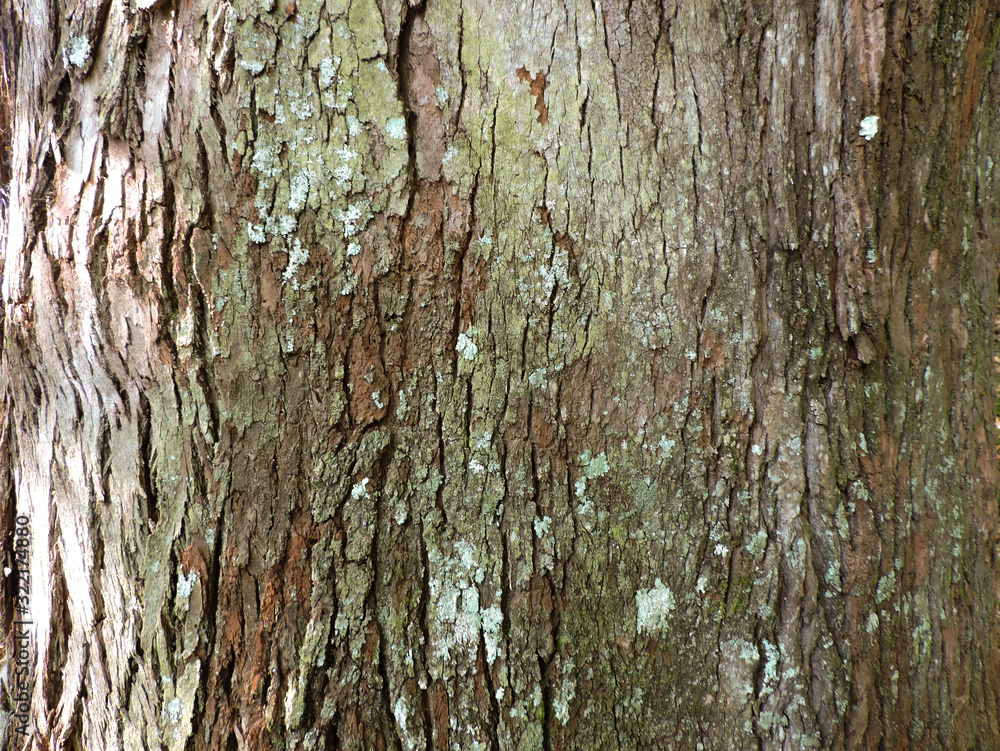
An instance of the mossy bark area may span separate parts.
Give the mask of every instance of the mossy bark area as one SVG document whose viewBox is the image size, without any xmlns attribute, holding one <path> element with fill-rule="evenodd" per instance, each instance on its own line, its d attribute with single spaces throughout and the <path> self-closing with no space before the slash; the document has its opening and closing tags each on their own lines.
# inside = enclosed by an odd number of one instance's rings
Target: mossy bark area
<svg viewBox="0 0 1000 751">
<path fill-rule="evenodd" d="M 991 748 L 999 745 L 998 517 L 991 337 L 1000 259 L 993 157 L 1000 153 L 996 9 L 993 4 L 817 2 L 505 4 L 441 1 L 144 2 L 80 5 L 4 2 L 20 35 L 12 190 L 3 267 L 3 524 L 27 514 L 33 527 L 34 747 L 214 749 Z M 863 119 L 878 116 L 874 138 L 861 137 Z"/>
</svg>

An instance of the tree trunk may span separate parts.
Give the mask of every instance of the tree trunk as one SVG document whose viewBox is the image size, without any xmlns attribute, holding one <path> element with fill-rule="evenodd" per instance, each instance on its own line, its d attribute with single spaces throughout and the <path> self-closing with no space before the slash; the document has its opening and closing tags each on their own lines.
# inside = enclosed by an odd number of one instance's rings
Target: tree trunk
<svg viewBox="0 0 1000 751">
<path fill-rule="evenodd" d="M 1000 8 L 992 1 L 732 0 L 492 4 L 476 0 L 128 0 L 0 0 L 13 85 L 10 203 L 4 222 L 0 461 L 0 518 L 9 573 L 3 580 L 7 670 L 5 749 L 310 749 L 994 749 L 1000 747 L 1000 560 L 992 329 L 1000 264 L 994 156 L 1000 152 Z"/>
</svg>

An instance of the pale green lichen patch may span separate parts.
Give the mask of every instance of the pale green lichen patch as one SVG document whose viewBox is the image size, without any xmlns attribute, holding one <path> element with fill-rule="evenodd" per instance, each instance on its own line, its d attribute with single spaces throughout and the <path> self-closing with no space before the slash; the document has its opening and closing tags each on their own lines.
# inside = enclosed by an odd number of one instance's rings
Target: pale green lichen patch
<svg viewBox="0 0 1000 751">
<path fill-rule="evenodd" d="M 452 555 L 445 556 L 433 549 L 428 551 L 430 570 L 429 636 L 433 650 L 428 668 L 431 676 L 437 678 L 451 673 L 456 670 L 465 671 L 474 664 L 482 632 L 489 654 L 495 660 L 499 647 L 499 629 L 503 617 L 496 606 L 480 608 L 480 588 L 485 578 L 485 571 L 477 562 L 479 551 L 469 543 L 457 542 Z"/>
<path fill-rule="evenodd" d="M 311 346 L 312 335 L 298 336 L 314 305 L 311 288 L 320 282 L 309 272 L 317 264 L 327 265 L 327 258 L 312 258 L 319 245 L 332 261 L 334 287 L 343 295 L 353 292 L 359 279 L 350 259 L 361 253 L 359 239 L 376 213 L 402 213 L 407 203 L 408 136 L 396 78 L 384 64 L 388 49 L 381 15 L 373 0 L 357 0 L 329 19 L 319 16 L 316 5 L 304 2 L 297 10 L 297 21 L 269 28 L 264 21 L 240 23 L 236 31 L 237 77 L 244 105 L 256 107 L 257 115 L 236 138 L 256 180 L 255 215 L 247 218 L 244 242 L 267 246 L 274 255 L 281 277 L 286 331 L 279 333 L 282 351 L 291 353 L 297 346 Z M 230 297 L 221 276 L 218 285 L 224 298 Z M 239 259 L 244 253 L 238 240 L 234 255 Z M 303 225 L 303 212 L 310 211 L 309 220 Z"/>
<path fill-rule="evenodd" d="M 581 468 L 584 475 L 587 479 L 594 479 L 606 475 L 610 470 L 606 455 L 603 452 L 596 457 L 592 455 L 589 449 L 583 452 L 580 456 Z"/>
<path fill-rule="evenodd" d="M 867 620 L 866 627 L 866 631 L 870 634 L 874 633 L 878 629 L 880 621 L 878 615 L 873 611 L 869 616 Z"/>
<path fill-rule="evenodd" d="M 395 117 L 389 119 L 386 123 L 386 132 L 389 137 L 398 140 L 405 140 L 407 136 L 406 123 L 404 118 L 400 117 Z"/>
<path fill-rule="evenodd" d="M 405 699 L 401 695 L 395 703 L 393 707 L 393 714 L 399 728 L 401 738 L 409 751 L 413 751 L 418 745 L 419 739 L 413 735 L 409 726 L 409 715 Z"/>
<path fill-rule="evenodd" d="M 558 722 L 565 726 L 569 720 L 569 707 L 575 697 L 576 689 L 576 681 L 572 678 L 575 665 L 573 660 L 565 660 L 561 667 L 562 678 L 553 698 L 553 711 Z"/>
<path fill-rule="evenodd" d="M 170 751 L 183 751 L 192 732 L 192 721 L 201 673 L 201 660 L 196 659 L 186 664 L 180 677 L 174 682 L 165 675 L 161 683 L 163 690 L 161 709 L 162 725 L 166 730 L 166 737 L 162 739 Z"/>
<path fill-rule="evenodd" d="M 766 530 L 760 530 L 754 534 L 746 544 L 746 550 L 751 556 L 756 557 L 763 554 L 767 546 L 768 536 Z"/>
<path fill-rule="evenodd" d="M 465 359 L 469 361 L 473 361 L 478 353 L 478 348 L 473 338 L 475 332 L 471 327 L 465 331 L 459 334 L 456 346 L 456 351 Z"/>
<path fill-rule="evenodd" d="M 876 603 L 880 604 L 884 602 L 895 594 L 897 587 L 896 576 L 895 571 L 890 571 L 887 575 L 880 578 L 877 585 L 876 596 Z"/>
<path fill-rule="evenodd" d="M 70 65 L 80 68 L 85 67 L 89 60 L 92 48 L 89 41 L 86 37 L 72 36 L 66 46 L 66 58 Z"/>
<path fill-rule="evenodd" d="M 657 444 L 657 448 L 659 451 L 662 458 L 666 459 L 671 456 L 676 445 L 676 440 L 672 439 L 668 439 L 665 435 L 661 436 Z"/>
<path fill-rule="evenodd" d="M 496 606 L 492 606 L 481 611 L 483 632 L 487 659 L 488 663 L 493 664 L 497 657 L 503 619 L 503 614 L 500 608 Z"/>
<path fill-rule="evenodd" d="M 636 626 L 637 632 L 654 633 L 666 628 L 669 622 L 669 618 L 676 606 L 676 600 L 673 592 L 657 577 L 653 588 L 637 591 L 635 598 L 637 611 Z"/>
</svg>

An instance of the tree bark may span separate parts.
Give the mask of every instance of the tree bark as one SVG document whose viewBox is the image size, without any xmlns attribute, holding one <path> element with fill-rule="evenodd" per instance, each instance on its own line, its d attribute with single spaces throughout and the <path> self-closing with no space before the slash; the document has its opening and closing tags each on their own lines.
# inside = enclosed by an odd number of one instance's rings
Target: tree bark
<svg viewBox="0 0 1000 751">
<path fill-rule="evenodd" d="M 495 4 L 472 0 L 128 0 L 0 0 L 12 34 L 3 47 L 13 72 L 10 204 L 4 222 L 0 459 L 0 521 L 9 571 L 2 583 L 7 670 L 5 749 L 209 749 L 988 749 L 1000 747 L 1000 576 L 993 342 L 1000 260 L 994 156 L 1000 152 L 1000 8 L 989 0 L 608 2 Z M 28 715 L 16 715 L 18 666 L 30 665 Z"/>
</svg>

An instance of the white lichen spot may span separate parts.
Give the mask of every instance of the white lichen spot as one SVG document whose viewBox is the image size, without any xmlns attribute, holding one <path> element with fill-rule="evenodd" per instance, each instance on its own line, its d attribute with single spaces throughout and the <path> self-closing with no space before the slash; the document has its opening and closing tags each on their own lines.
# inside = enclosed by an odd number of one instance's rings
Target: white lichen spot
<svg viewBox="0 0 1000 751">
<path fill-rule="evenodd" d="M 463 644 L 474 644 L 478 639 L 481 620 L 478 591 L 473 587 L 467 587 L 461 591 L 461 609 L 455 613 L 454 622 L 454 628 L 456 641 Z"/>
<path fill-rule="evenodd" d="M 570 282 L 568 275 L 569 260 L 567 250 L 558 247 L 554 254 L 552 266 L 542 265 L 539 270 L 542 281 L 542 290 L 546 298 L 550 297 L 557 284 L 565 288 L 569 286 Z"/>
<path fill-rule="evenodd" d="M 553 699 L 553 707 L 555 714 L 557 720 L 564 726 L 568 723 L 569 717 L 569 706 L 575 696 L 575 681 L 571 678 L 574 665 L 573 660 L 568 660 L 563 664 L 562 671 L 563 677 L 562 682 Z"/>
<path fill-rule="evenodd" d="M 469 463 L 469 468 L 472 473 L 476 475 L 483 475 L 485 472 L 485 467 L 476 459 L 472 459 Z"/>
<path fill-rule="evenodd" d="M 183 703 L 181 699 L 177 697 L 168 702 L 165 708 L 165 714 L 168 724 L 173 725 L 179 724 L 181 720 L 181 713 L 183 709 Z"/>
<path fill-rule="evenodd" d="M 475 659 L 480 641 L 480 628 L 486 628 L 487 649 L 492 642 L 494 653 L 501 615 L 489 609 L 481 610 L 478 586 L 485 580 L 485 572 L 477 563 L 478 551 L 472 544 L 462 541 L 455 543 L 455 556 L 443 556 L 435 550 L 427 551 L 432 574 L 429 582 L 430 598 L 430 633 L 436 665 L 432 664 L 430 671 L 432 677 L 438 677 L 439 666 L 453 663 L 457 656 L 452 653 L 457 649 L 470 662 Z"/>
<path fill-rule="evenodd" d="M 764 683 L 762 695 L 767 695 L 773 692 L 779 681 L 778 664 L 780 653 L 778 647 L 765 639 L 763 643 L 766 657 L 766 661 L 764 669 Z"/>
<path fill-rule="evenodd" d="M 765 732 L 770 731 L 773 726 L 784 727 L 788 725 L 788 720 L 785 716 L 769 711 L 764 711 L 760 713 L 757 724 L 760 729 Z"/>
<path fill-rule="evenodd" d="M 868 453 L 867 441 L 864 433 L 859 433 L 859 446 L 862 452 Z"/>
<path fill-rule="evenodd" d="M 867 488 L 861 480 L 856 480 L 851 486 L 859 500 L 868 501 L 870 498 Z"/>
<path fill-rule="evenodd" d="M 465 360 L 473 361 L 478 353 L 478 348 L 473 340 L 474 330 L 470 327 L 467 331 L 459 334 L 456 346 L 456 350 Z"/>
<path fill-rule="evenodd" d="M 260 74 L 264 69 L 264 65 L 261 61 L 242 59 L 240 62 L 240 66 L 245 70 L 255 76 Z"/>
<path fill-rule="evenodd" d="M 406 742 L 408 749 L 415 749 L 417 744 L 416 739 L 411 737 L 408 728 L 406 704 L 402 696 L 400 696 L 395 703 L 393 711 L 394 716 L 400 729 L 400 735 Z"/>
<path fill-rule="evenodd" d="M 676 444 L 676 441 L 672 439 L 667 439 L 666 436 L 661 436 L 657 445 L 663 458 L 669 457 L 672 453 L 673 449 Z"/>
<path fill-rule="evenodd" d="M 880 623 L 878 615 L 874 612 L 872 612 L 867 620 L 866 629 L 869 634 L 873 633 L 878 628 Z"/>
<path fill-rule="evenodd" d="M 89 59 L 92 47 L 89 41 L 84 37 L 71 37 L 66 48 L 66 58 L 71 65 L 82 68 L 86 65 Z"/>
<path fill-rule="evenodd" d="M 305 204 L 308 197 L 310 184 L 317 178 L 313 170 L 305 169 L 293 176 L 290 185 L 288 206 L 291 210 L 296 211 L 300 210 Z"/>
<path fill-rule="evenodd" d="M 531 373 L 528 378 L 529 384 L 533 387 L 538 388 L 546 383 L 546 379 L 547 369 L 543 368 L 538 368 Z"/>
<path fill-rule="evenodd" d="M 298 682 L 289 681 L 284 703 L 285 707 L 285 714 L 286 718 L 297 718 L 301 714 L 297 711 L 299 706 L 301 706 L 300 697 L 300 692 Z"/>
<path fill-rule="evenodd" d="M 448 94 L 447 89 L 440 85 L 437 85 L 435 89 L 440 109 L 443 109 L 447 102 L 449 98 Z"/>
<path fill-rule="evenodd" d="M 354 170 L 347 164 L 343 164 L 334 169 L 334 176 L 339 186 L 343 188 L 347 186 L 353 178 L 354 174 Z"/>
<path fill-rule="evenodd" d="M 839 560 L 834 560 L 829 565 L 825 576 L 826 584 L 834 590 L 838 590 L 840 588 L 841 580 L 841 566 Z"/>
<path fill-rule="evenodd" d="M 763 453 L 763 448 L 757 444 L 753 444 L 751 448 L 752 453 L 757 456 L 761 456 Z"/>
<path fill-rule="evenodd" d="M 297 222 L 296 218 L 290 215 L 284 215 L 278 220 L 277 227 L 279 234 L 286 236 L 295 230 L 297 226 Z"/>
<path fill-rule="evenodd" d="M 191 308 L 186 308 L 179 318 L 177 328 L 177 345 L 183 349 L 191 346 L 194 341 L 195 330 L 194 313 Z"/>
<path fill-rule="evenodd" d="M 739 655 L 740 659 L 755 665 L 759 660 L 759 654 L 755 647 L 749 641 L 743 640 L 734 640 L 738 644 L 740 650 Z"/>
<path fill-rule="evenodd" d="M 344 237 L 349 238 L 356 234 L 364 227 L 361 221 L 363 212 L 361 204 L 353 204 L 348 207 L 347 211 L 339 210 L 339 217 L 344 225 Z"/>
<path fill-rule="evenodd" d="M 197 571 L 192 571 L 185 575 L 182 573 L 178 574 L 177 589 L 177 597 L 189 597 L 193 589 L 194 584 L 199 579 Z"/>
<path fill-rule="evenodd" d="M 358 158 L 358 153 L 345 146 L 345 147 L 338 149 L 336 153 L 343 163 L 334 170 L 334 174 L 339 184 L 343 187 L 352 179 L 355 173 L 353 168 L 349 165 L 352 161 Z"/>
<path fill-rule="evenodd" d="M 715 555 L 719 556 L 724 557 L 728 555 L 730 549 L 725 545 L 720 543 L 715 546 L 714 551 Z"/>
<path fill-rule="evenodd" d="M 297 97 L 292 99 L 289 106 L 293 114 L 301 121 L 309 119 L 313 113 L 313 109 L 311 104 L 308 100 Z"/>
<path fill-rule="evenodd" d="M 895 571 L 891 571 L 888 575 L 881 577 L 877 585 L 876 598 L 876 603 L 880 604 L 891 597 L 895 592 L 897 585 Z"/>
<path fill-rule="evenodd" d="M 580 456 L 581 467 L 584 475 L 587 479 L 594 479 L 606 475 L 610 469 L 605 453 L 602 453 L 595 457 L 591 454 L 590 450 L 585 450 Z"/>
<path fill-rule="evenodd" d="M 698 594 L 703 594 L 707 591 L 708 585 L 708 577 L 704 575 L 700 575 L 696 583 L 695 589 Z"/>
<path fill-rule="evenodd" d="M 251 168 L 259 172 L 262 177 L 273 177 L 279 174 L 281 170 L 280 163 L 276 156 L 274 149 L 267 146 L 261 146 L 255 149 L 253 159 L 251 163 Z"/>
<path fill-rule="evenodd" d="M 359 243 L 353 242 L 348 244 L 347 251 L 347 255 L 350 257 L 357 256 L 360 252 L 361 249 Z"/>
<path fill-rule="evenodd" d="M 381 390 L 377 390 L 372 393 L 372 398 L 373 402 L 378 409 L 384 409 L 387 405 L 381 401 Z"/>
<path fill-rule="evenodd" d="M 289 255 L 289 262 L 282 276 L 283 284 L 291 281 L 292 285 L 295 290 L 299 290 L 298 280 L 295 278 L 298 271 L 309 259 L 309 252 L 307 248 L 303 248 L 299 239 L 296 237 Z"/>
<path fill-rule="evenodd" d="M 330 87 L 333 83 L 337 76 L 337 72 L 341 61 L 340 57 L 328 57 L 321 60 L 319 68 L 319 83 L 321 88 L 325 89 Z"/>
<path fill-rule="evenodd" d="M 879 117 L 874 115 L 863 118 L 860 125 L 859 135 L 869 142 L 878 132 L 878 125 Z"/>
<path fill-rule="evenodd" d="M 540 539 L 546 536 L 550 530 L 552 520 L 548 515 L 543 518 L 534 520 L 533 525 L 536 536 Z"/>
<path fill-rule="evenodd" d="M 387 120 L 386 133 L 392 138 L 399 140 L 405 140 L 407 134 L 406 131 L 406 123 L 404 118 L 398 117 Z"/>
<path fill-rule="evenodd" d="M 791 546 L 787 554 L 787 560 L 790 566 L 797 571 L 803 568 L 807 551 L 807 546 L 805 540 L 801 538 L 797 538 Z"/>
<path fill-rule="evenodd" d="M 645 631 L 651 633 L 662 629 L 667 626 L 669 616 L 675 608 L 676 601 L 673 593 L 659 578 L 655 578 L 654 588 L 637 591 L 635 598 L 637 609 L 637 632 Z"/>
<path fill-rule="evenodd" d="M 492 664 L 496 659 L 503 616 L 501 609 L 495 606 L 481 610 L 483 633 L 485 644 L 488 663 Z"/>
<path fill-rule="evenodd" d="M 364 131 L 364 127 L 361 121 L 355 115 L 348 115 L 346 119 L 349 135 L 353 137 L 357 137 Z"/>
<path fill-rule="evenodd" d="M 369 493 L 367 489 L 370 479 L 366 477 L 352 487 L 351 495 L 353 499 L 358 500 L 369 497 Z"/>
</svg>

